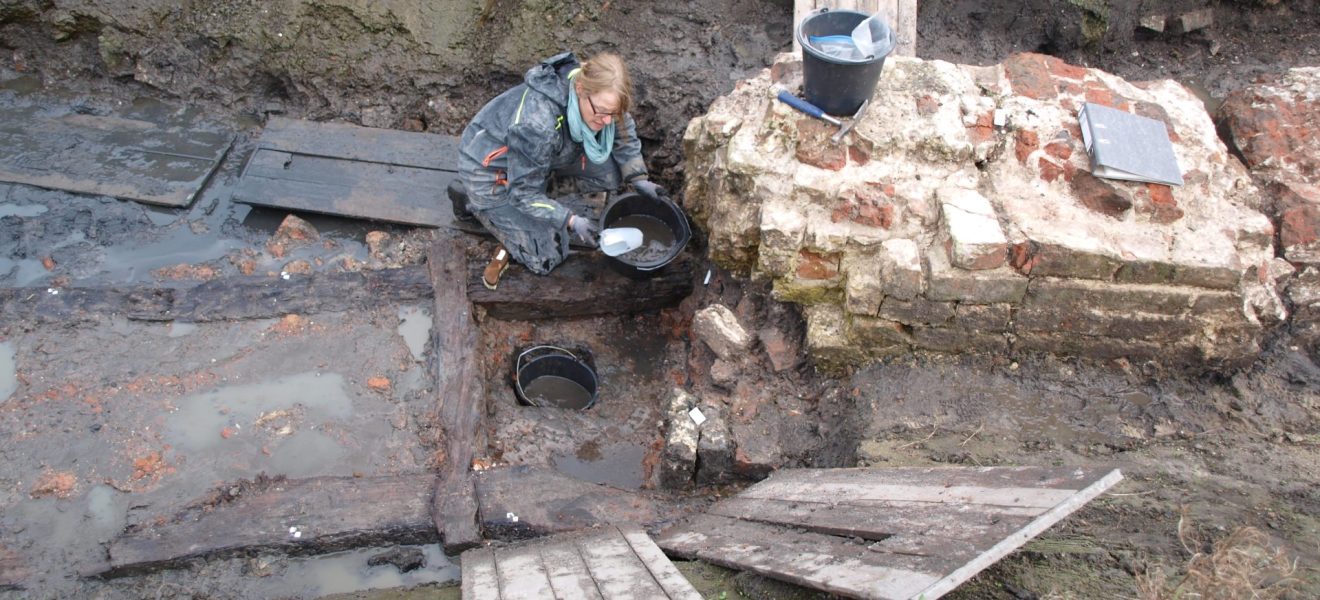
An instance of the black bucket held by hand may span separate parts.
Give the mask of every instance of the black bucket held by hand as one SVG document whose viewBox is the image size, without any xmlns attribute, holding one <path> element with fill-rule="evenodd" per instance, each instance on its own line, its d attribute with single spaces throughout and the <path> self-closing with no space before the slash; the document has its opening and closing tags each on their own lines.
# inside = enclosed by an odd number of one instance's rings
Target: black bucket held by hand
<svg viewBox="0 0 1320 600">
<path fill-rule="evenodd" d="M 585 410 L 594 405 L 597 399 L 598 385 L 596 373 L 588 364 L 570 351 L 556 346 L 541 345 L 527 348 L 518 355 L 515 364 L 515 389 L 519 401 L 523 404 L 535 407 Z"/>
<path fill-rule="evenodd" d="M 803 51 L 804 98 L 828 114 L 838 116 L 851 116 L 873 95 L 886 58 L 893 47 L 893 35 L 887 24 L 877 17 L 871 30 L 873 37 L 877 31 L 888 39 L 876 41 L 883 50 L 879 55 L 870 54 L 858 60 L 837 57 L 812 44 L 812 38 L 832 36 L 850 36 L 855 28 L 871 16 L 861 12 L 823 8 L 807 15 L 799 24 L 796 31 L 796 38 Z"/>
<path fill-rule="evenodd" d="M 679 256 L 692 236 L 690 226 L 682 209 L 666 198 L 652 199 L 634 192 L 619 195 L 603 212 L 599 223 L 602 229 L 617 227 L 635 227 L 643 231 L 643 242 L 641 247 L 607 259 L 612 268 L 633 279 L 648 279 Z"/>
</svg>

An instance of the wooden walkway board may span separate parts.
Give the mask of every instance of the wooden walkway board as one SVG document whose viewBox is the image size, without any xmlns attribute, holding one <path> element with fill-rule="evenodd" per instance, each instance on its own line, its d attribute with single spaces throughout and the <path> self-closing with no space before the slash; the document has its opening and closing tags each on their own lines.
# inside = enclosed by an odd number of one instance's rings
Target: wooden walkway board
<svg viewBox="0 0 1320 600">
<path fill-rule="evenodd" d="M 24 184 L 79 193 L 103 195 L 164 206 L 181 207 L 188 206 L 216 169 L 234 140 L 234 133 L 222 126 L 195 118 L 187 111 L 175 112 L 155 119 L 71 113 L 52 117 L 40 106 L 0 107 L 0 181 Z"/>
<path fill-rule="evenodd" d="M 109 568 L 105 575 L 113 577 L 175 567 L 193 558 L 223 556 L 266 550 L 297 554 L 315 554 L 381 544 L 421 544 L 439 541 L 430 509 L 435 480 L 433 473 L 392 477 L 325 477 L 271 482 L 263 489 L 250 489 L 233 499 L 209 499 L 166 519 L 163 524 L 154 524 L 122 534 L 111 541 Z"/>
<path fill-rule="evenodd" d="M 686 558 L 696 558 L 852 598 L 882 599 L 939 598 L 1113 486 L 1123 477 L 1117 469 L 1006 467 L 968 468 L 942 467 L 938 468 L 793 469 L 780 471 L 685 523 L 664 532 L 657 542 L 668 552 Z"/>
<path fill-rule="evenodd" d="M 457 176 L 458 141 L 456 137 L 272 117 L 246 165 L 234 195 L 236 201 L 254 205 L 414 225 L 441 227 L 454 221 L 446 190 L 448 183 Z"/>
<path fill-rule="evenodd" d="M 485 547 L 469 550 L 461 555 L 462 575 L 462 599 L 467 600 L 577 599 L 628 600 L 638 598 L 666 598 L 700 600 L 700 595 L 640 528 L 634 525 L 619 525 L 537 539 L 517 545 L 498 548 Z"/>
</svg>

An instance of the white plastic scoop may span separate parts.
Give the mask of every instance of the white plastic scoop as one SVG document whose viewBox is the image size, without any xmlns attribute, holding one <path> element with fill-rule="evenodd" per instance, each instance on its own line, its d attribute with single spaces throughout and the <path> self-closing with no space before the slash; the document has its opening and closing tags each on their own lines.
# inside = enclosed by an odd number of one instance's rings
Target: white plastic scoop
<svg viewBox="0 0 1320 600">
<path fill-rule="evenodd" d="M 621 227 L 619 228 L 610 228 L 602 230 L 600 236 L 600 248 L 605 255 L 615 257 L 640 247 L 643 243 L 643 234 L 640 229 L 632 227 Z"/>
</svg>

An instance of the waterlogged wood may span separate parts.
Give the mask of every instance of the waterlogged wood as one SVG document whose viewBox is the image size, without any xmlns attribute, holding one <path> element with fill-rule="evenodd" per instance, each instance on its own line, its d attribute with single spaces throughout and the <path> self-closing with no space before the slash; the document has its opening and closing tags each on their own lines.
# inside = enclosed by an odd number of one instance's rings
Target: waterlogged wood
<svg viewBox="0 0 1320 600">
<path fill-rule="evenodd" d="M 668 531 L 659 540 L 664 549 L 684 557 L 694 557 L 854 598 L 938 598 L 1016 549 L 1121 480 L 1118 470 L 1028 467 L 852 469 L 785 469 L 712 507 L 710 511 Z"/>
<path fill-rule="evenodd" d="M 526 466 L 512 466 L 485 470 L 477 474 L 477 491 L 482 529 L 489 538 L 511 541 L 589 528 L 610 523 L 625 522 L 652 523 L 669 516 L 667 506 L 644 495 L 584 481 L 561 474 L 551 469 Z"/>
<path fill-rule="evenodd" d="M 472 549 L 462 555 L 462 597 L 466 600 L 504 600 L 541 598 L 628 600 L 639 598 L 672 598 L 686 600 L 701 600 L 699 594 L 644 532 L 634 524 L 604 527 L 575 533 L 535 539 L 514 546 Z"/>
<path fill-rule="evenodd" d="M 466 279 L 468 294 L 473 303 L 484 308 L 491 317 L 507 320 L 531 320 L 602 315 L 624 315 L 676 306 L 692 292 L 695 261 L 686 250 L 675 261 L 658 271 L 654 277 L 642 280 L 630 278 L 618 273 L 608 264 L 605 256 L 597 252 L 575 254 L 546 276 L 535 275 L 516 263 L 509 265 L 496 290 L 489 290 L 481 283 L 481 275 L 490 257 L 475 257 L 469 262 Z"/>
<path fill-rule="evenodd" d="M 223 496 L 169 517 L 161 524 L 144 526 L 116 537 L 109 546 L 109 566 L 104 576 L 117 577 L 182 566 L 192 559 L 230 556 L 257 551 L 271 551 L 297 555 L 317 554 L 384 544 L 424 544 L 438 541 L 430 511 L 435 476 L 429 474 L 388 477 L 326 477 L 297 480 L 279 480 L 267 483 L 264 488 L 246 488 L 236 499 Z"/>
<path fill-rule="evenodd" d="M 445 461 L 441 468 L 436 494 L 461 494 L 446 500 L 438 509 L 435 524 L 443 539 L 447 551 L 455 553 L 481 542 L 480 533 L 477 527 L 477 501 L 460 496 L 475 493 L 471 478 L 471 465 L 477 448 L 485 447 L 482 422 L 485 398 L 482 376 L 474 348 L 478 347 L 479 335 L 465 287 L 454 284 L 465 275 L 466 252 L 456 232 L 443 231 L 427 253 L 435 304 L 430 354 L 437 383 L 435 412 L 440 424 Z"/>
<path fill-rule="evenodd" d="M 287 314 L 309 314 L 355 310 L 391 302 L 408 302 L 430 297 L 433 293 L 430 277 L 426 266 L 411 266 L 402 268 L 356 272 L 292 275 L 287 279 L 269 276 L 239 276 L 216 279 L 189 287 L 87 288 L 0 288 L 0 317 L 50 322 L 74 321 L 100 315 L 123 315 L 132 320 L 203 322 L 277 317 Z"/>
<path fill-rule="evenodd" d="M 453 217 L 445 189 L 457 175 L 458 141 L 456 137 L 363 127 L 337 123 L 317 123 L 276 117 L 269 121 L 248 161 L 234 195 L 235 200 L 249 204 L 414 225 L 438 227 L 452 223 Z"/>
<path fill-rule="evenodd" d="M 192 111 L 170 111 L 156 121 L 113 115 L 68 114 L 50 118 L 41 102 L 25 106 L 0 108 L 0 181 L 25 184 L 80 193 L 104 195 L 158 205 L 181 207 L 189 205 L 214 172 L 235 139 L 234 132 L 221 125 L 197 119 Z"/>
</svg>

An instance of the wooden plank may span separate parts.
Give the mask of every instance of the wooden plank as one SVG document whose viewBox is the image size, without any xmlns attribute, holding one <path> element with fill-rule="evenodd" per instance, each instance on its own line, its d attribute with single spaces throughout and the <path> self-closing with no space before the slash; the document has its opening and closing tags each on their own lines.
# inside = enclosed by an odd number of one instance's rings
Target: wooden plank
<svg viewBox="0 0 1320 600">
<path fill-rule="evenodd" d="M 467 551 L 462 555 L 463 571 L 462 575 L 463 599 L 482 600 L 489 598 L 554 598 L 563 600 L 584 599 L 676 598 L 683 600 L 700 600 L 700 596 L 649 537 L 635 524 L 620 527 L 610 526 L 531 540 L 498 549 L 480 548 Z"/>
<path fill-rule="evenodd" d="M 442 538 L 446 554 L 454 555 L 477 545 L 483 538 L 476 519 L 478 505 L 473 474 L 469 472 L 451 473 L 448 477 L 437 479 L 433 502 L 432 515 Z"/>
<path fill-rule="evenodd" d="M 80 193 L 107 195 L 123 199 L 174 207 L 187 206 L 212 175 L 235 139 L 233 132 L 217 124 L 171 115 L 172 120 L 160 123 L 111 115 L 68 114 L 52 118 L 32 106 L 0 108 L 0 181 L 25 184 Z"/>
<path fill-rule="evenodd" d="M 677 569 L 648 535 L 636 525 L 618 525 L 619 530 L 633 551 L 647 568 L 669 598 L 684 600 L 702 600 L 702 597 L 692 585 Z"/>
<path fill-rule="evenodd" d="M 496 561 L 501 598 L 508 600 L 541 600 L 555 596 L 546 568 L 542 563 L 540 549 L 534 545 L 501 549 L 496 552 Z"/>
<path fill-rule="evenodd" d="M 457 171 L 458 137 L 359 126 L 345 123 L 316 122 L 279 117 L 270 117 L 261 135 L 259 147 L 318 156 L 337 157 L 350 160 L 390 164 L 448 171 Z"/>
<path fill-rule="evenodd" d="M 667 551 L 759 573 L 828 592 L 859 598 L 938 598 L 1039 534 L 1122 479 L 1118 470 L 1027 467 L 951 468 L 851 469 L 798 469 L 781 471 L 679 527 L 666 531 L 659 541 Z M 876 576 L 891 576 L 882 587 L 872 587 L 852 574 L 879 567 Z M 1056 501 L 1052 506 L 1042 506 L 1048 498 Z"/>
<path fill-rule="evenodd" d="M 1056 503 L 1030 497 L 1037 494 L 1066 497 L 1070 492 L 1085 488 L 1106 475 L 1104 470 L 1063 467 L 1028 467 L 939 467 L 824 469 L 783 469 L 739 494 L 746 498 L 799 499 L 814 500 L 824 497 L 837 501 L 890 500 L 906 500 L 939 502 L 969 498 L 968 503 L 1050 508 Z M 847 495 L 806 495 L 805 490 L 834 489 Z M 1017 490 L 1009 493 L 993 493 L 978 497 L 975 491 L 980 489 Z M 879 486 L 875 492 L 865 492 L 866 486 Z M 962 488 L 955 493 L 940 492 Z"/>
<path fill-rule="evenodd" d="M 220 491 L 157 524 L 154 518 L 145 518 L 141 527 L 133 528 L 110 541 L 109 566 L 104 576 L 116 577 L 181 566 L 193 559 L 230 556 L 254 551 L 272 551 L 295 555 L 316 554 L 382 544 L 422 544 L 439 542 L 430 513 L 434 477 L 431 473 L 392 477 L 325 477 L 297 480 L 258 481 L 232 500 Z M 297 527 L 300 535 L 291 534 L 289 527 Z"/>
<path fill-rule="evenodd" d="M 981 547 L 987 549 L 1005 536 L 1021 528 L 1045 510 L 1041 509 L 1006 509 L 1027 514 L 1005 514 L 999 507 L 918 502 L 879 502 L 867 504 L 837 503 L 831 500 L 795 501 L 736 496 L 721 501 L 709 509 L 709 513 L 738 519 L 799 527 L 819 533 L 870 540 L 883 540 L 891 536 L 938 536 L 963 539 L 974 544 L 986 540 Z"/>
<path fill-rule="evenodd" d="M 476 256 L 469 262 L 466 279 L 468 294 L 473 303 L 486 310 L 488 316 L 506 320 L 530 320 L 601 315 L 632 314 L 676 306 L 692 292 L 695 263 L 690 251 L 685 251 L 674 262 L 660 270 L 650 279 L 640 280 L 629 278 L 614 271 L 603 254 L 596 252 L 575 254 L 546 276 L 535 275 L 516 263 L 510 265 L 496 290 L 489 290 L 480 282 L 481 274 L 490 256 Z"/>
<path fill-rule="evenodd" d="M 144 287 L 105 288 L 61 288 L 53 295 L 48 287 L 0 288 L 0 315 L 8 319 L 27 319 L 43 322 L 65 322 L 112 314 L 123 315 L 133 320 L 203 322 L 276 317 L 287 314 L 313 314 L 321 312 L 340 312 L 378 305 L 383 302 L 408 302 L 430 297 L 433 289 L 426 266 L 409 266 L 400 268 L 346 273 L 323 273 L 290 276 L 288 280 L 267 276 L 241 276 L 221 278 L 184 288 Z"/>
<path fill-rule="evenodd" d="M 440 489 L 466 489 L 472 461 L 478 448 L 484 448 L 482 417 L 485 413 L 485 393 L 476 353 L 471 350 L 478 346 L 479 336 L 465 288 L 453 283 L 465 275 L 466 252 L 456 232 L 442 231 L 428 252 L 428 261 L 435 302 L 430 354 L 437 381 L 436 401 L 446 462 L 440 468 Z M 481 541 L 476 527 L 477 502 L 451 502 L 441 509 L 435 524 L 451 552 Z"/>
<path fill-rule="evenodd" d="M 603 600 L 585 562 L 575 544 L 560 544 L 558 545 L 547 545 L 541 548 L 542 560 L 554 590 L 556 600 Z"/>
<path fill-rule="evenodd" d="M 234 193 L 235 201 L 253 205 L 413 225 L 436 227 L 447 225 L 453 220 L 452 210 L 445 196 L 448 183 L 458 175 L 449 171 L 377 163 L 357 162 L 349 159 L 291 154 L 259 148 L 254 154 Z M 283 169 L 273 166 L 284 161 L 289 166 Z"/>
<path fill-rule="evenodd" d="M 469 549 L 460 556 L 461 570 L 461 596 L 463 600 L 496 600 L 500 599 L 499 576 L 496 567 L 494 549 L 487 547 Z"/>
<path fill-rule="evenodd" d="M 697 558 L 731 568 L 751 571 L 761 575 L 851 598 L 872 598 L 895 600 L 912 598 L 939 580 L 941 575 L 954 567 L 940 558 L 892 554 L 872 551 L 867 544 L 853 542 L 842 538 L 807 532 L 797 532 L 776 526 L 742 521 L 708 514 L 695 517 L 685 524 L 665 532 L 657 541 L 665 551 L 686 558 Z"/>
<path fill-rule="evenodd" d="M 579 540 L 577 544 L 578 551 L 583 558 L 600 593 L 606 600 L 629 600 L 639 598 L 664 598 L 665 593 L 644 563 L 616 528 L 610 527 L 596 537 Z"/>
<path fill-rule="evenodd" d="M 320 123 L 275 117 L 270 120 L 245 168 L 233 198 L 248 204 L 414 225 L 437 227 L 453 223 L 452 212 L 445 188 L 457 175 L 458 141 L 457 137 L 364 127 L 339 123 Z"/>
<path fill-rule="evenodd" d="M 1078 509 L 1121 481 L 1122 475 L 1118 469 L 1114 469 L 1087 487 L 1035 519 L 1025 527 L 1006 538 L 978 557 L 945 576 L 922 591 L 921 595 L 926 598 L 939 598 L 990 566 Z"/>
<path fill-rule="evenodd" d="M 676 515 L 678 508 L 647 496 L 569 477 L 551 469 L 524 465 L 484 470 L 476 475 L 476 486 L 482 529 L 489 538 L 511 541 L 531 537 L 585 529 L 609 523 L 626 522 L 652 523 Z M 515 524 L 506 516 L 511 513 L 518 516 Z"/>
</svg>

